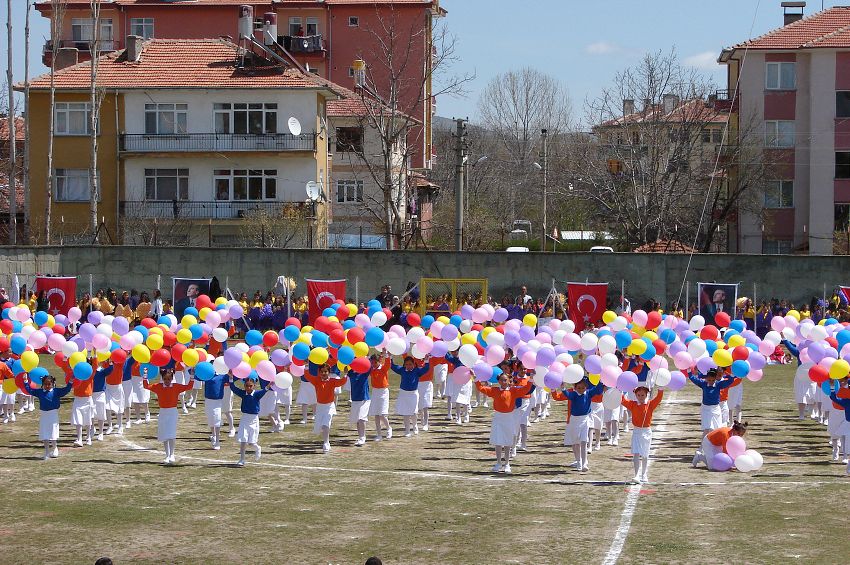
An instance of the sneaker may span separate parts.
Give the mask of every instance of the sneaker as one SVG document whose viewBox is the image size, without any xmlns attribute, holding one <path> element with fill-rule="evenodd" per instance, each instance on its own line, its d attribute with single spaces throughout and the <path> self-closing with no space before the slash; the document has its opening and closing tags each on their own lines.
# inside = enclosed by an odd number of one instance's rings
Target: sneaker
<svg viewBox="0 0 850 565">
<path fill-rule="evenodd" d="M 187 414 L 189 413 L 188 408 L 184 405 L 182 408 L 182 412 L 183 414 Z"/>
<path fill-rule="evenodd" d="M 88 436 L 86 439 L 85 444 L 89 446 L 92 445 L 92 441 L 91 436 Z"/>
<path fill-rule="evenodd" d="M 510 464 L 506 464 L 501 471 L 507 474 L 508 474 L 512 473 Z"/>
<path fill-rule="evenodd" d="M 648 475 L 645 473 L 644 473 L 641 478 L 641 482 L 643 483 L 647 483 L 648 481 Z"/>
<path fill-rule="evenodd" d="M 601 448 L 601 443 L 594 444 L 593 451 L 599 451 Z"/>
<path fill-rule="evenodd" d="M 451 415 L 453 414 L 447 414 L 446 420 L 451 421 L 455 418 Z"/>
<path fill-rule="evenodd" d="M 618 446 L 618 439 L 615 438 L 612 443 L 613 446 Z"/>
<path fill-rule="evenodd" d="M 392 429 L 391 427 L 387 429 L 386 438 L 387 439 L 391 439 L 392 437 Z"/>
<path fill-rule="evenodd" d="M 581 464 L 577 461 L 575 461 L 566 466 L 573 468 L 578 468 L 580 465 Z"/>
<path fill-rule="evenodd" d="M 255 455 L 254 453 L 255 459 L 255 460 L 259 461 L 261 457 L 262 450 L 260 445 L 259 444 L 256 446 Z"/>
<path fill-rule="evenodd" d="M 237 461 L 236 465 L 239 467 L 244 467 L 245 463 L 243 458 L 242 460 L 241 458 Z"/>
<path fill-rule="evenodd" d="M 456 423 L 457 425 L 461 425 L 463 424 L 463 420 L 462 417 L 458 416 Z"/>
<path fill-rule="evenodd" d="M 306 418 L 302 418 L 300 423 L 302 424 L 306 424 L 307 423 L 307 419 Z"/>
<path fill-rule="evenodd" d="M 231 437 L 235 437 L 236 433 L 236 430 L 233 428 L 231 428 L 228 433 L 228 436 Z"/>
<path fill-rule="evenodd" d="M 58 447 L 54 447 L 50 454 L 50 456 L 54 458 L 58 457 L 59 454 Z"/>
<path fill-rule="evenodd" d="M 96 439 L 98 440 L 96 441 L 103 441 L 104 439 L 104 435 L 102 432 L 100 435 L 99 433 Z"/>
<path fill-rule="evenodd" d="M 469 423 L 470 419 L 469 414 L 466 414 L 464 417 L 464 423 Z"/>
<path fill-rule="evenodd" d="M 283 425 L 290 425 L 290 421 L 288 418 L 283 421 Z"/>
<path fill-rule="evenodd" d="M 43 456 L 43 460 L 46 461 L 50 459 L 50 455 L 49 454 L 46 454 Z"/>
<path fill-rule="evenodd" d="M 381 435 L 377 435 L 374 437 L 374 441 L 377 442 L 378 442 L 382 441 L 382 437 Z"/>
<path fill-rule="evenodd" d="M 8 424 L 9 422 L 9 418 L 7 417 L 5 417 L 2 422 L 4 424 Z"/>
<path fill-rule="evenodd" d="M 27 410 L 26 406 L 24 406 L 19 409 L 18 414 L 24 414 Z"/>
<path fill-rule="evenodd" d="M 424 424 L 422 427 L 422 430 L 427 432 L 429 430 L 429 426 L 428 424 Z"/>
<path fill-rule="evenodd" d="M 331 448 L 329 442 L 325 442 L 322 447 L 323 453 L 327 454 L 328 453 L 330 452 Z"/>
<path fill-rule="evenodd" d="M 169 456 L 166 456 L 163 461 L 162 463 L 163 465 L 167 465 L 171 464 L 171 460 Z"/>
<path fill-rule="evenodd" d="M 16 422 L 16 415 L 13 413 L 12 412 L 10 419 L 12 423 Z"/>
<path fill-rule="evenodd" d="M 510 452 L 510 456 L 512 457 L 516 457 L 517 451 L 517 450 L 516 446 L 515 446 L 511 448 Z"/>
<path fill-rule="evenodd" d="M 692 461 L 692 465 L 695 469 L 696 468 L 702 459 L 702 453 L 699 451 L 697 451 L 694 456 Z"/>
<path fill-rule="evenodd" d="M 498 463 L 494 465 L 492 469 L 493 472 L 496 473 L 500 472 L 502 467 L 500 467 L 502 466 Z"/>
<path fill-rule="evenodd" d="M 137 425 L 141 425 L 143 422 L 144 421 L 140 418 L 135 421 L 136 426 Z"/>
<path fill-rule="evenodd" d="M 216 442 L 212 445 L 212 449 L 217 451 L 221 449 L 221 446 L 219 442 Z"/>
<path fill-rule="evenodd" d="M 524 443 L 520 443 L 520 444 L 517 449 L 520 451 L 525 452 L 527 451 L 527 445 Z"/>
<path fill-rule="evenodd" d="M 118 427 L 117 430 L 116 435 L 121 436 L 123 435 L 123 429 L 120 427 Z"/>
<path fill-rule="evenodd" d="M 131 421 L 129 419 L 124 426 L 127 429 L 131 429 L 132 425 Z"/>
<path fill-rule="evenodd" d="M 83 444 L 82 440 L 75 440 L 72 445 L 76 447 L 83 447 Z"/>
<path fill-rule="evenodd" d="M 150 413 L 147 413 L 145 417 L 145 423 L 149 423 L 151 421 L 151 417 Z"/>
<path fill-rule="evenodd" d="M 415 425 L 413 429 L 413 433 L 416 435 L 420 434 L 419 433 L 419 429 L 418 425 Z"/>
<path fill-rule="evenodd" d="M 631 482 L 634 484 L 640 484 L 642 480 L 640 476 L 641 475 L 636 475 L 632 478 Z"/>
<path fill-rule="evenodd" d="M 587 472 L 589 469 L 588 465 L 585 465 L 581 467 L 580 471 L 583 472 Z"/>
<path fill-rule="evenodd" d="M 106 431 L 105 434 L 107 435 L 111 435 L 113 432 L 113 426 L 110 425 Z"/>
<path fill-rule="evenodd" d="M 404 434 L 405 439 L 406 438 L 409 438 L 413 436 L 412 432 L 409 431 Z"/>
</svg>

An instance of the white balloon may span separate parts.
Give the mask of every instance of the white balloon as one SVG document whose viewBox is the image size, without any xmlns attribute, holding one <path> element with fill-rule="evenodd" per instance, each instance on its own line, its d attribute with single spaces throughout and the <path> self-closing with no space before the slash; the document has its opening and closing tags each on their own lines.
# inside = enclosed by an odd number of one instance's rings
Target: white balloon
<svg viewBox="0 0 850 565">
<path fill-rule="evenodd" d="M 460 339 L 461 338 L 457 337 L 456 338 L 449 342 L 447 342 L 448 350 L 451 351 L 457 351 L 461 344 Z"/>
<path fill-rule="evenodd" d="M 387 318 L 386 314 L 382 311 L 379 311 L 372 315 L 370 320 L 373 326 L 382 326 L 386 324 Z"/>
<path fill-rule="evenodd" d="M 611 329 L 615 332 L 620 331 L 626 328 L 628 324 L 628 322 L 623 316 L 619 316 L 613 320 L 610 324 L 608 324 Z"/>
<path fill-rule="evenodd" d="M 493 331 L 485 338 L 485 342 L 490 346 L 496 345 L 500 346 L 504 346 L 504 335 L 497 331 Z"/>
<path fill-rule="evenodd" d="M 274 383 L 278 388 L 285 389 L 290 388 L 293 382 L 293 378 L 291 374 L 287 372 L 281 372 L 277 373 L 274 379 Z"/>
<path fill-rule="evenodd" d="M 671 374 L 669 370 L 663 368 L 656 370 L 655 374 L 654 385 L 663 387 L 666 386 L 671 382 Z"/>
<path fill-rule="evenodd" d="M 23 338 L 28 340 L 31 335 L 37 330 L 34 326 L 30 325 L 24 325 L 20 333 Z"/>
<path fill-rule="evenodd" d="M 220 375 L 224 375 L 228 373 L 229 369 L 225 363 L 223 356 L 221 356 L 214 359 L 213 364 L 214 369 L 216 374 Z"/>
<path fill-rule="evenodd" d="M 527 342 L 527 345 L 532 351 L 537 352 L 542 346 L 542 344 L 538 341 L 535 339 L 530 340 L 532 341 Z"/>
<path fill-rule="evenodd" d="M 558 329 L 559 331 L 563 331 L 567 333 L 574 333 L 575 329 L 575 323 L 568 319 L 563 321 L 560 325 Z"/>
<path fill-rule="evenodd" d="M 816 325 L 811 328 L 809 335 L 809 339 L 818 342 L 825 340 L 828 336 L 828 332 L 825 326 Z"/>
<path fill-rule="evenodd" d="M 105 323 L 101 323 L 96 327 L 96 332 L 104 335 L 108 337 L 112 337 L 113 331 L 111 325 Z"/>
<path fill-rule="evenodd" d="M 701 356 L 706 353 L 706 345 L 704 341 L 700 338 L 696 338 L 691 340 L 688 344 L 687 349 L 688 353 L 695 359 Z"/>
<path fill-rule="evenodd" d="M 573 364 L 568 366 L 567 366 L 564 372 L 564 381 L 570 384 L 575 384 L 582 380 L 584 376 L 584 368 L 577 364 Z"/>
<path fill-rule="evenodd" d="M 795 330 L 792 329 L 788 327 L 787 327 L 782 330 L 781 334 L 784 339 L 789 340 L 793 340 L 796 335 Z"/>
<path fill-rule="evenodd" d="M 616 341 L 614 337 L 610 335 L 605 335 L 598 339 L 598 344 L 597 346 L 601 354 L 614 354 L 617 348 Z"/>
<path fill-rule="evenodd" d="M 473 321 L 471 320 L 463 320 L 460 325 L 459 328 L 460 332 L 463 334 L 469 333 L 471 330 L 473 325 Z"/>
<path fill-rule="evenodd" d="M 465 367 L 472 368 L 479 359 L 478 351 L 474 345 L 470 344 L 466 344 L 461 346 L 458 352 L 458 358 Z"/>
<path fill-rule="evenodd" d="M 695 315 L 689 322 L 689 326 L 690 330 L 695 332 L 701 330 L 705 326 L 706 322 L 703 316 L 699 315 Z"/>
<path fill-rule="evenodd" d="M 754 465 L 753 470 L 760 470 L 763 466 L 764 462 L 763 458 L 760 453 L 755 450 L 749 449 L 745 451 L 745 455 L 749 456 L 753 459 Z"/>
<path fill-rule="evenodd" d="M 735 466 L 739 471 L 744 472 L 749 472 L 754 470 L 756 466 L 755 460 L 750 456 L 745 453 L 735 458 L 734 462 Z"/>
<path fill-rule="evenodd" d="M 245 342 L 240 342 L 236 344 L 233 347 L 239 350 L 244 353 L 248 352 L 250 348 Z"/>
<path fill-rule="evenodd" d="M 619 366 L 620 364 L 619 360 L 615 354 L 611 353 L 606 353 L 601 356 L 601 360 L 603 367 L 608 366 Z"/>
<path fill-rule="evenodd" d="M 77 344 L 71 341 L 66 341 L 62 347 L 62 353 L 67 359 L 70 355 L 79 351 Z"/>
<path fill-rule="evenodd" d="M 765 336 L 763 340 L 768 342 L 775 346 L 779 344 L 783 337 L 777 332 L 771 329 Z"/>
<path fill-rule="evenodd" d="M 800 334 L 807 339 L 811 339 L 811 333 L 815 325 L 809 321 L 807 321 L 800 324 L 799 325 Z M 791 330 L 791 334 L 795 334 L 795 328 L 786 326 L 785 330 L 787 329 Z M 786 335 L 783 329 L 782 335 Z"/>
<path fill-rule="evenodd" d="M 409 330 L 406 337 L 408 342 L 412 344 L 416 343 L 419 339 L 425 335 L 425 331 L 420 327 L 414 327 Z"/>
<path fill-rule="evenodd" d="M 420 351 L 416 344 L 411 345 L 411 354 L 414 358 L 419 359 L 424 359 L 425 355 L 427 354 L 421 351 Z"/>
<path fill-rule="evenodd" d="M 227 340 L 228 332 L 225 328 L 221 327 L 216 327 L 212 332 L 212 338 L 217 342 L 222 343 Z"/>
<path fill-rule="evenodd" d="M 581 338 L 581 346 L 582 350 L 589 351 L 595 350 L 598 342 L 598 337 L 594 334 L 589 332 L 584 334 Z"/>
<path fill-rule="evenodd" d="M 556 361 L 557 361 L 565 365 L 570 365 L 574 363 L 574 360 L 571 354 L 567 353 L 561 353 L 556 357 Z"/>
<path fill-rule="evenodd" d="M 133 330 L 124 335 L 128 336 L 126 338 L 131 340 L 136 345 L 143 343 L 145 338 L 138 330 Z"/>
<path fill-rule="evenodd" d="M 603 398 L 602 403 L 604 408 L 609 410 L 613 410 L 621 406 L 622 399 L 622 395 L 621 391 L 615 388 L 610 388 L 603 393 Z"/>
<path fill-rule="evenodd" d="M 568 333 L 560 329 L 555 331 L 552 337 L 552 343 L 556 344 L 560 344 L 562 343 L 565 336 Z M 553 320 L 554 321 L 557 319 Z"/>
<path fill-rule="evenodd" d="M 405 353 L 407 349 L 407 344 L 404 339 L 398 338 L 391 338 L 387 345 L 387 349 L 391 354 L 396 356 L 401 355 Z"/>
</svg>

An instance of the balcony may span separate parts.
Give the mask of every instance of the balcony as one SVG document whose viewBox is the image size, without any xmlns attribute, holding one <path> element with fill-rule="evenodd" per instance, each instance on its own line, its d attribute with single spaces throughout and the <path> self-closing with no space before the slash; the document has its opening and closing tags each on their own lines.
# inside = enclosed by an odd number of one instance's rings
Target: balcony
<svg viewBox="0 0 850 565">
<path fill-rule="evenodd" d="M 308 208 L 305 202 L 281 201 L 188 201 L 148 201 L 122 201 L 120 207 L 120 215 L 125 218 L 140 219 L 152 219 L 173 220 L 177 219 L 196 220 L 237 220 L 248 219 L 261 215 L 287 218 L 295 220 L 306 217 Z"/>
<path fill-rule="evenodd" d="M 717 90 L 714 94 L 709 96 L 709 102 L 715 111 L 721 112 L 726 111 L 733 112 L 737 112 L 738 108 L 738 96 L 735 96 L 733 91 L 727 90 Z"/>
<path fill-rule="evenodd" d="M 309 36 L 282 36 L 282 40 L 281 44 L 284 48 L 292 53 L 321 53 L 325 52 L 322 35 L 311 35 Z"/>
<path fill-rule="evenodd" d="M 91 42 L 88 40 L 81 40 L 66 39 L 60 40 L 57 49 L 68 48 L 75 48 L 79 51 L 88 53 L 90 50 Z M 106 40 L 100 39 L 98 52 L 109 52 L 120 49 L 119 42 L 114 40 Z M 43 56 L 48 56 L 53 50 L 53 44 L 52 40 L 47 40 L 43 47 Z"/>
<path fill-rule="evenodd" d="M 120 151 L 127 153 L 182 152 L 281 152 L 316 151 L 316 133 L 306 133 L 296 136 L 289 134 L 238 134 L 195 133 L 191 134 L 120 134 Z"/>
</svg>

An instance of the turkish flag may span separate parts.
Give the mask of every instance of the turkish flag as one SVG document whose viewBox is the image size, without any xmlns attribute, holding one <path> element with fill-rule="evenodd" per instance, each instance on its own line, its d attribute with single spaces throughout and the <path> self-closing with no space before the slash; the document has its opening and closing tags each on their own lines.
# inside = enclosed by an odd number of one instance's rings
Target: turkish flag
<svg viewBox="0 0 850 565">
<path fill-rule="evenodd" d="M 844 286 L 839 286 L 840 290 L 844 298 L 849 305 L 850 303 L 850 287 Z"/>
<path fill-rule="evenodd" d="M 35 287 L 38 292 L 45 291 L 47 300 L 49 301 L 49 313 L 55 316 L 58 314 L 67 315 L 70 308 L 76 305 L 76 291 L 77 281 L 76 277 L 36 277 Z"/>
<path fill-rule="evenodd" d="M 575 324 L 577 333 L 590 325 L 599 323 L 606 308 L 608 283 L 568 283 L 568 305 L 570 318 Z"/>
<path fill-rule="evenodd" d="M 306 279 L 308 292 L 309 312 L 309 323 L 312 325 L 318 317 L 322 315 L 323 310 L 333 305 L 337 299 L 345 300 L 346 296 L 346 280 L 316 280 Z"/>
</svg>

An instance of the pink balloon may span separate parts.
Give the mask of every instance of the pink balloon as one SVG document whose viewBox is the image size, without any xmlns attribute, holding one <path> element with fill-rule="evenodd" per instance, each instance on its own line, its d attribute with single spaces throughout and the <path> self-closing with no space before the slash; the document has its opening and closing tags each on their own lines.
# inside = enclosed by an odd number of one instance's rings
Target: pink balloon
<svg viewBox="0 0 850 565">
<path fill-rule="evenodd" d="M 62 348 L 66 341 L 63 335 L 54 333 L 48 338 L 47 343 L 50 348 L 54 351 L 61 351 Z"/>
<path fill-rule="evenodd" d="M 632 316 L 632 319 L 635 324 L 645 327 L 648 321 L 648 315 L 645 311 L 641 310 L 635 310 Z"/>
<path fill-rule="evenodd" d="M 81 318 L 82 314 L 81 310 L 76 306 L 70 308 L 67 317 L 71 323 L 76 323 Z"/>
<path fill-rule="evenodd" d="M 536 352 L 532 351 L 527 351 L 521 359 L 523 366 L 527 369 L 532 369 L 536 367 Z"/>
<path fill-rule="evenodd" d="M 662 368 L 666 369 L 669 367 L 666 359 L 659 355 L 654 356 L 648 363 L 651 370 L 656 371 Z"/>
<path fill-rule="evenodd" d="M 300 377 L 304 375 L 305 371 L 304 365 L 297 365 L 293 363 L 289 366 L 289 373 L 296 377 Z"/>
<path fill-rule="evenodd" d="M 685 351 L 675 354 L 674 360 L 674 364 L 678 370 L 684 370 L 688 369 L 693 366 L 693 359 L 690 354 Z"/>
<path fill-rule="evenodd" d="M 758 347 L 759 352 L 764 356 L 769 356 L 773 353 L 775 349 L 774 345 L 767 341 L 762 341 Z"/>
<path fill-rule="evenodd" d="M 759 369 L 751 369 L 746 378 L 753 382 L 757 382 L 762 379 L 763 375 L 763 370 Z"/>
<path fill-rule="evenodd" d="M 243 379 L 247 378 L 251 372 L 251 368 L 249 364 L 242 361 L 236 367 L 231 370 L 232 373 L 236 378 Z"/>
<path fill-rule="evenodd" d="M 581 349 L 581 340 L 580 336 L 574 333 L 567 333 L 564 337 L 562 345 L 570 351 L 577 351 Z"/>
<path fill-rule="evenodd" d="M 456 384 L 462 386 L 470 380 L 470 371 L 467 367 L 463 366 L 459 366 L 452 372 L 451 377 Z"/>
<path fill-rule="evenodd" d="M 774 316 L 771 321 L 771 328 L 777 332 L 781 332 L 786 326 L 785 321 L 782 317 Z"/>
<path fill-rule="evenodd" d="M 485 353 L 485 359 L 488 364 L 492 366 L 495 366 L 504 361 L 505 355 L 504 349 L 500 346 L 496 345 L 491 345 L 493 346 L 489 346 Z"/>
<path fill-rule="evenodd" d="M 616 386 L 617 380 L 622 371 L 619 366 L 609 366 L 611 365 L 603 367 L 600 379 L 605 385 L 612 388 Z"/>
<path fill-rule="evenodd" d="M 35 331 L 29 336 L 28 340 L 28 344 L 35 350 L 39 349 L 45 346 L 48 340 L 44 333 L 40 331 Z M 52 335 L 58 335 L 57 333 Z"/>
<path fill-rule="evenodd" d="M 266 381 L 273 381 L 276 374 L 276 367 L 271 361 L 267 360 L 261 360 L 257 365 L 255 369 L 260 377 L 261 378 Z"/>
<path fill-rule="evenodd" d="M 725 447 L 727 453 L 733 460 L 746 451 L 746 442 L 742 437 L 738 436 L 731 436 L 727 441 Z"/>
<path fill-rule="evenodd" d="M 419 351 L 424 354 L 428 354 L 432 351 L 434 344 L 433 340 L 427 336 L 423 336 L 416 341 L 416 346 Z"/>
</svg>

